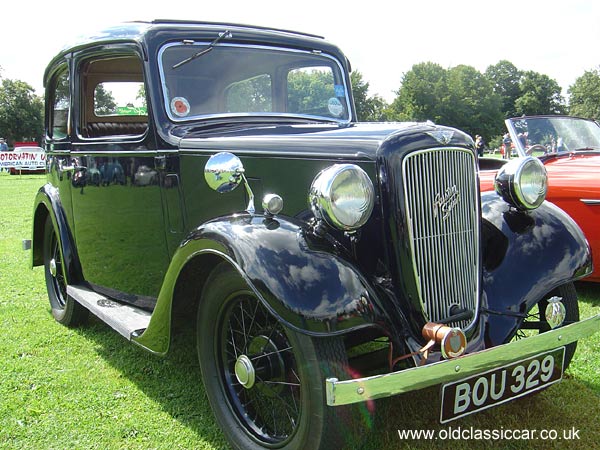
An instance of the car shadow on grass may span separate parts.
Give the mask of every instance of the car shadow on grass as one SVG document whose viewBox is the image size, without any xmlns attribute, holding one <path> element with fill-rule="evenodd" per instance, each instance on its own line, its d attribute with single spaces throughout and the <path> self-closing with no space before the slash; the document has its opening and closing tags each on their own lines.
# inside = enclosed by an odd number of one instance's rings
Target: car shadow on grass
<svg viewBox="0 0 600 450">
<path fill-rule="evenodd" d="M 589 412 L 599 408 L 600 399 L 582 383 L 567 374 L 562 382 L 542 392 L 443 425 L 439 424 L 440 388 L 435 387 L 355 406 L 355 421 L 353 430 L 348 430 L 348 448 L 367 450 L 448 448 L 449 440 L 455 449 L 486 449 L 493 445 L 512 449 L 565 448 L 563 434 L 572 429 L 579 429 L 580 439 L 569 443 L 569 448 L 592 448 L 600 439 L 600 432 Z M 78 330 L 81 334 L 97 344 L 96 350 L 101 357 L 137 386 L 166 412 L 214 448 L 228 448 L 223 436 L 214 419 L 203 387 L 195 350 L 194 331 L 191 326 L 174 336 L 169 354 L 164 358 L 149 354 L 132 344 L 126 346 L 122 337 L 96 318 L 91 318 L 89 325 Z M 530 439 L 515 439 L 510 433 L 534 430 L 555 430 L 561 439 L 552 440 Z M 401 430 L 430 431 L 435 435 L 433 439 L 400 436 Z M 486 438 L 484 433 L 500 435 L 498 439 Z M 483 437 L 478 440 L 474 436 L 478 431 Z"/>
<path fill-rule="evenodd" d="M 577 282 L 575 285 L 580 300 L 591 305 L 589 306 L 600 306 L 600 283 L 586 282 Z"/>
<path fill-rule="evenodd" d="M 153 355 L 130 343 L 93 315 L 90 315 L 89 323 L 77 329 L 81 335 L 96 343 L 95 349 L 98 355 L 134 384 L 168 414 L 196 434 L 198 438 L 215 449 L 228 448 L 220 430 L 212 414 L 203 386 L 195 349 L 194 329 L 190 329 L 173 336 L 170 352 L 164 357 Z"/>
</svg>

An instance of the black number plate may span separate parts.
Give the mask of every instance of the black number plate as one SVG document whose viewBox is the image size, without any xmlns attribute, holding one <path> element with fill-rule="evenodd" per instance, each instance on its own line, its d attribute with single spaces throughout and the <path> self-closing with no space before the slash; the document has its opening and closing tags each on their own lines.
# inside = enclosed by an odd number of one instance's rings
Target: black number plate
<svg viewBox="0 0 600 450">
<path fill-rule="evenodd" d="M 440 422 L 444 423 L 491 407 L 511 400 L 548 386 L 562 379 L 565 348 L 561 347 L 499 368 L 458 381 L 442 385 L 442 398 Z"/>
</svg>

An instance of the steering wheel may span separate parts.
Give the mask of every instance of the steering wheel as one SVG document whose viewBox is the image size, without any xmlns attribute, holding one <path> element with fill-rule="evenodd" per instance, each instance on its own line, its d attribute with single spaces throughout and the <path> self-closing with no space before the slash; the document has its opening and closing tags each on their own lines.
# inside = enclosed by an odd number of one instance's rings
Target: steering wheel
<svg viewBox="0 0 600 450">
<path fill-rule="evenodd" d="M 546 147 L 540 144 L 535 144 L 527 149 L 526 151 L 526 155 L 531 156 L 537 156 L 535 157 L 546 155 L 547 151 Z"/>
</svg>

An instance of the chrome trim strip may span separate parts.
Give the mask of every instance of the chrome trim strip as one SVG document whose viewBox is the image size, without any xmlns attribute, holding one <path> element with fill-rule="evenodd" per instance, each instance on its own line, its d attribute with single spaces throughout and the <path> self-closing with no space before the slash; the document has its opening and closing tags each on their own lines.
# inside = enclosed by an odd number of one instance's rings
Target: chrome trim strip
<svg viewBox="0 0 600 450">
<path fill-rule="evenodd" d="M 462 148 L 434 148 L 415 152 L 407 156 L 402 163 L 402 173 L 404 196 L 414 273 L 424 314 L 429 321 L 439 322 L 450 316 L 450 308 L 454 305 L 474 311 L 472 319 L 451 323 L 465 330 L 470 329 L 476 321 L 479 304 L 479 240 L 480 228 L 476 165 L 473 153 Z"/>
<path fill-rule="evenodd" d="M 83 146 L 75 145 L 73 150 L 67 152 L 47 151 L 48 155 L 66 156 L 70 155 L 74 156 L 91 155 L 95 156 L 118 157 L 124 157 L 128 156 L 137 157 L 149 157 L 163 155 L 176 155 L 180 153 L 178 149 L 138 150 L 119 150 L 115 151 L 102 149 L 97 151 L 87 146 Z M 83 147 L 85 148 L 78 148 Z"/>
<path fill-rule="evenodd" d="M 335 378 L 329 378 L 325 380 L 328 406 L 335 406 L 355 403 L 373 399 L 386 397 L 458 380 L 509 364 L 539 353 L 557 348 L 591 335 L 600 330 L 600 314 L 576 323 L 540 334 L 453 359 L 439 362 L 424 366 L 407 369 L 392 373 L 342 381 Z"/>
<path fill-rule="evenodd" d="M 600 199 L 581 199 L 579 200 L 585 204 L 592 206 L 596 206 L 600 205 Z"/>
<path fill-rule="evenodd" d="M 246 149 L 232 147 L 228 147 L 228 151 L 238 155 L 250 156 L 261 155 L 283 159 L 288 159 L 296 157 L 306 157 L 333 160 L 341 158 L 345 160 L 374 161 L 374 157 L 362 152 L 358 152 L 351 154 L 340 152 L 311 152 L 272 150 Z M 182 155 L 206 154 L 211 155 L 219 151 L 225 151 L 222 145 L 211 148 L 181 148 L 178 152 Z"/>
</svg>

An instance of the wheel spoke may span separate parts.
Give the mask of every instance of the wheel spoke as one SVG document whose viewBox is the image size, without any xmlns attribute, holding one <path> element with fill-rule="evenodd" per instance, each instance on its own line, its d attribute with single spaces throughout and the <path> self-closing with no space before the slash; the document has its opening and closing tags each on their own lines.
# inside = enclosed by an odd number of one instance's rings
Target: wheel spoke
<svg viewBox="0 0 600 450">
<path fill-rule="evenodd" d="M 243 303 L 241 302 L 239 303 L 240 309 L 241 319 L 242 331 L 244 338 L 244 352 L 247 352 L 248 346 L 248 337 L 245 326 L 244 312 Z"/>
<path fill-rule="evenodd" d="M 293 386 L 300 387 L 300 384 L 298 383 L 294 383 L 279 381 L 275 381 L 265 380 L 267 381 L 262 381 L 266 384 L 273 384 L 278 385 Z"/>
<path fill-rule="evenodd" d="M 291 346 L 280 350 L 279 350 L 267 353 L 265 353 L 255 356 L 251 358 L 252 361 L 265 357 L 270 356 L 275 354 L 279 354 L 286 351 L 292 350 L 292 348 Z M 263 349 L 264 351 L 264 346 Z"/>
<path fill-rule="evenodd" d="M 234 333 L 233 332 L 233 328 L 232 330 L 231 325 L 230 323 L 231 341 L 228 341 L 231 345 L 233 348 L 235 355 L 236 360 L 238 358 L 237 347 L 235 341 Z"/>
<path fill-rule="evenodd" d="M 285 405 L 293 409 L 291 405 L 276 391 L 268 384 L 286 384 L 286 383 L 266 382 L 268 381 L 260 380 L 261 383 L 273 394 L 273 398 L 276 398 L 280 400 L 281 404 Z"/>
<path fill-rule="evenodd" d="M 254 311 L 252 314 L 250 326 L 248 332 L 251 333 L 252 333 L 252 328 L 254 324 L 254 322 L 256 318 L 257 311 L 260 304 L 257 300 L 254 310 Z"/>
<path fill-rule="evenodd" d="M 293 369 L 292 367 L 291 372 L 294 376 L 298 382 L 299 384 L 300 382 L 300 378 L 296 372 L 294 368 Z"/>
<path fill-rule="evenodd" d="M 260 353 L 263 353 L 265 350 L 266 346 L 271 340 L 275 331 L 276 327 L 272 327 L 266 341 L 265 342 L 262 348 Z"/>
</svg>

